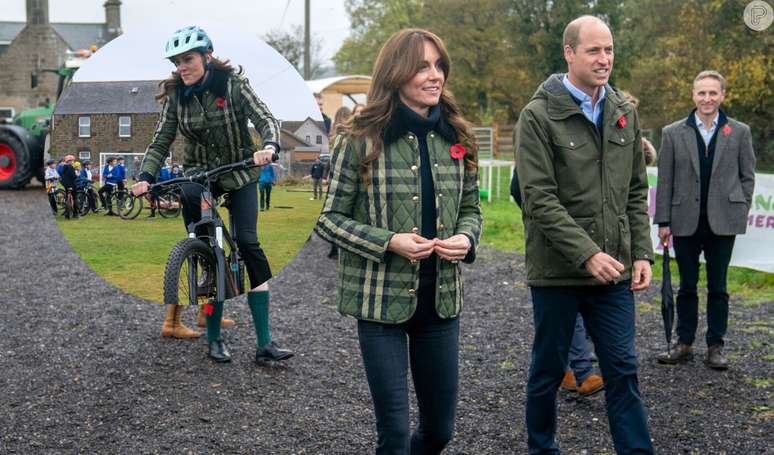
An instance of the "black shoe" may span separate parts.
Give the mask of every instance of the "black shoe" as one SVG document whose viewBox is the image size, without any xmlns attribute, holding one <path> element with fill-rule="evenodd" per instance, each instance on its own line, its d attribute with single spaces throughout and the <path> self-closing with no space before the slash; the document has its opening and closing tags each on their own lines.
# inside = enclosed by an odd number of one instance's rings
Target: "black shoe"
<svg viewBox="0 0 774 455">
<path fill-rule="evenodd" d="M 705 360 L 705 364 L 710 368 L 717 370 L 727 370 L 729 366 L 729 361 L 724 355 L 722 349 L 722 345 L 709 346 Z"/>
<path fill-rule="evenodd" d="M 287 360 L 295 355 L 292 351 L 280 348 L 273 340 L 265 345 L 257 349 L 256 353 L 255 360 L 258 363 L 271 360 L 278 361 Z"/>
<path fill-rule="evenodd" d="M 223 340 L 222 339 L 209 342 L 209 346 L 208 355 L 213 361 L 220 363 L 230 362 L 231 358 L 230 354 Z"/>
</svg>

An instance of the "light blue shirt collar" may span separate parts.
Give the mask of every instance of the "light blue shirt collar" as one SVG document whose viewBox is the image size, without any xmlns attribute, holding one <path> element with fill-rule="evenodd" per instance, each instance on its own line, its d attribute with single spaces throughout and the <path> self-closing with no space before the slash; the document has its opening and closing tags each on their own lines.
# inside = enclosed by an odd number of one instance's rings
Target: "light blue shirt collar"
<svg viewBox="0 0 774 455">
<path fill-rule="evenodd" d="M 715 116 L 712 122 L 710 129 L 708 130 L 698 115 L 698 112 L 694 113 L 696 126 L 703 139 L 706 147 L 708 146 L 711 139 L 714 134 L 718 124 L 719 118 L 719 111 Z"/>
<path fill-rule="evenodd" d="M 580 107 L 585 116 L 593 123 L 597 125 L 600 116 L 602 112 L 602 107 L 601 102 L 606 98 L 606 89 L 603 85 L 599 90 L 599 95 L 596 102 L 592 107 L 592 97 L 579 89 L 571 83 L 566 73 L 562 79 L 563 84 L 576 99 L 581 100 Z"/>
</svg>

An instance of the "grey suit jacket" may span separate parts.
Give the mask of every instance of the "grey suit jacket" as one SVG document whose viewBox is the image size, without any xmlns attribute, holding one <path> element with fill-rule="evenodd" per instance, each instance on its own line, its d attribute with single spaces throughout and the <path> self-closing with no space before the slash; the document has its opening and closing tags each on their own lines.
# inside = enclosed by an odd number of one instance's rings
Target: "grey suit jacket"
<svg viewBox="0 0 774 455">
<path fill-rule="evenodd" d="M 729 134 L 724 133 L 724 127 L 719 125 L 707 199 L 707 215 L 711 231 L 717 235 L 728 235 L 745 234 L 748 214 L 753 197 L 755 161 L 750 128 L 745 124 L 728 117 Z M 658 178 L 654 224 L 669 224 L 673 236 L 690 236 L 697 231 L 700 211 L 700 177 L 697 139 L 695 130 L 689 126 L 686 118 L 664 127 L 662 135 L 662 142 L 658 159 Z"/>
</svg>

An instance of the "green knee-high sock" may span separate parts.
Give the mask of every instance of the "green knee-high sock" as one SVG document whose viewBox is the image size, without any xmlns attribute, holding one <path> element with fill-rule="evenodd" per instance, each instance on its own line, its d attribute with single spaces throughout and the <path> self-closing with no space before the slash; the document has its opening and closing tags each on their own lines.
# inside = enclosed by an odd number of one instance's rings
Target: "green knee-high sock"
<svg viewBox="0 0 774 455">
<path fill-rule="evenodd" d="M 221 321 L 223 313 L 223 303 L 212 303 L 213 310 L 211 315 L 206 315 L 206 327 L 208 342 L 215 341 L 221 339 Z"/>
<path fill-rule="evenodd" d="M 269 303 L 270 291 L 250 291 L 248 294 L 248 302 L 251 312 L 255 329 L 258 347 L 264 346 L 271 341 L 271 336 L 269 324 Z"/>
</svg>

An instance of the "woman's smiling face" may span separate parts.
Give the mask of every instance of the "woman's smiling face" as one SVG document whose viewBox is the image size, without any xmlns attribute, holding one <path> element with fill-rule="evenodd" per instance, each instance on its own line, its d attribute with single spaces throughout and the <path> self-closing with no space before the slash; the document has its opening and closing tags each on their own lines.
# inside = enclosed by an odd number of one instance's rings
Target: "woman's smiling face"
<svg viewBox="0 0 774 455">
<path fill-rule="evenodd" d="M 442 91 L 445 80 L 445 76 L 442 66 L 442 60 L 439 51 L 431 41 L 425 39 L 424 44 L 424 58 L 416 74 L 407 82 L 400 87 L 399 94 L 401 101 L 413 110 L 421 115 L 427 116 L 430 107 L 437 105 L 440 101 Z"/>
</svg>

